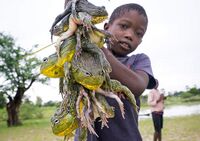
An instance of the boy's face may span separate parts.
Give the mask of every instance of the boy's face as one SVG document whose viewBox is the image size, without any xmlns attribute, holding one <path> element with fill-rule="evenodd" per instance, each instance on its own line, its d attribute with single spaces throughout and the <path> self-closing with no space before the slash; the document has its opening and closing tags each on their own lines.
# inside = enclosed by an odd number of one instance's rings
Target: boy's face
<svg viewBox="0 0 200 141">
<path fill-rule="evenodd" d="M 105 24 L 104 28 L 114 36 L 118 40 L 116 41 L 112 41 L 112 42 L 109 47 L 109 50 L 111 50 L 115 56 L 125 56 L 130 53 L 133 52 L 142 41 L 142 39 L 146 31 L 147 25 L 147 20 L 145 16 L 141 14 L 134 10 L 132 10 L 130 11 L 125 13 L 113 21 L 113 23 L 109 24 Z"/>
</svg>

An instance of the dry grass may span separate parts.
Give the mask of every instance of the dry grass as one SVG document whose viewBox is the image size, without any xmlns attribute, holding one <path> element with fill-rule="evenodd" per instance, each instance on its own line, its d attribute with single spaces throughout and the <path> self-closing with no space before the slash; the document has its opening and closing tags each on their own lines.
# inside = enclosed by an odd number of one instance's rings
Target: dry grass
<svg viewBox="0 0 200 141">
<path fill-rule="evenodd" d="M 3 141 L 63 141 L 63 137 L 60 137 L 53 135 L 49 119 L 42 119 L 40 120 L 33 120 L 25 121 L 23 126 L 15 127 L 10 128 L 6 127 L 6 123 L 1 121 L 0 124 L 0 140 Z M 179 117 L 169 118 L 165 118 L 164 120 L 163 137 L 163 141 L 199 141 L 200 137 L 200 115 L 195 115 L 191 116 Z M 144 120 L 140 120 L 139 122 L 139 126 L 144 141 L 152 141 L 153 133 L 153 128 L 152 121 L 151 119 L 148 119 Z"/>
<path fill-rule="evenodd" d="M 200 139 L 200 115 L 194 115 L 192 116 L 179 117 L 169 118 L 164 118 L 164 127 L 162 131 L 163 139 L 163 141 L 199 141 Z M 153 139 L 153 131 L 154 131 L 151 118 L 146 120 L 143 120 L 139 122 L 139 127 L 144 141 L 152 141 Z"/>
</svg>

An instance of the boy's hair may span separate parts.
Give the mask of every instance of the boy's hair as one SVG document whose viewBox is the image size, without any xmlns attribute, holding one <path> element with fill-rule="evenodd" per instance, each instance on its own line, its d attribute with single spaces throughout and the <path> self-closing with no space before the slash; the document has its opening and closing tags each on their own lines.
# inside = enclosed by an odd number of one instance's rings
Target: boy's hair
<svg viewBox="0 0 200 141">
<path fill-rule="evenodd" d="M 127 12 L 128 12 L 132 10 L 136 10 L 139 14 L 144 15 L 145 18 L 146 16 L 146 21 L 148 24 L 148 19 L 145 9 L 141 6 L 137 4 L 133 3 L 128 3 L 130 4 L 125 4 L 120 6 L 115 9 L 114 10 L 111 15 L 109 21 L 109 22 L 111 25 L 114 21 L 115 20 L 123 15 Z"/>
</svg>

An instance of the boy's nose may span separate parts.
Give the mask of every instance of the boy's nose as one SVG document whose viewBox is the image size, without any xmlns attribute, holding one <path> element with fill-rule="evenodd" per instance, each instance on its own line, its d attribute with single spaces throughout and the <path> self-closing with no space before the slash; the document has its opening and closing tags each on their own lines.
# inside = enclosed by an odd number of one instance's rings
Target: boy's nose
<svg viewBox="0 0 200 141">
<path fill-rule="evenodd" d="M 125 36 L 125 38 L 126 38 L 131 41 L 133 41 L 135 35 L 133 31 L 130 30 L 126 31 Z"/>
</svg>

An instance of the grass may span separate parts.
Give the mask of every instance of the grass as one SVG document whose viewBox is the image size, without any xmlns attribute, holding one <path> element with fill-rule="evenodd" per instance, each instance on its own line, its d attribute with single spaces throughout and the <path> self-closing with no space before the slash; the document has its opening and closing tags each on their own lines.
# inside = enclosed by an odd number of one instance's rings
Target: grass
<svg viewBox="0 0 200 141">
<path fill-rule="evenodd" d="M 56 136 L 52 134 L 50 122 L 48 117 L 44 119 L 26 120 L 23 122 L 23 126 L 13 127 L 8 128 L 6 125 L 5 120 L 4 122 L 0 121 L 0 140 L 3 141 L 56 141 L 61 141 L 64 139 L 61 137 Z M 200 130 L 200 123 L 199 118 L 200 120 L 200 115 L 193 115 L 191 116 L 180 117 L 168 118 L 164 118 L 163 139 L 163 141 L 198 141 L 200 138 L 200 134 L 199 136 Z M 152 141 L 153 133 L 153 129 L 152 120 L 150 119 L 146 119 L 144 120 L 140 120 L 139 123 L 139 127 L 144 141 Z"/>
<path fill-rule="evenodd" d="M 22 120 L 23 124 L 22 126 L 12 127 L 7 127 L 6 122 L 5 120 L 0 120 L 0 140 L 3 141 L 48 141 L 63 141 L 63 139 L 62 137 L 58 137 L 52 134 L 51 127 L 50 118 L 54 111 L 55 111 L 56 107 L 42 107 L 43 115 L 44 113 L 44 118 L 40 119 Z M 2 112 L 2 108 L 1 110 L 0 112 Z"/>
<path fill-rule="evenodd" d="M 164 118 L 164 126 L 162 131 L 163 141 L 199 141 L 200 137 L 200 119 L 200 115 L 193 115 L 191 116 L 178 117 L 168 118 Z M 147 119 L 139 121 L 139 127 L 144 141 L 152 141 L 153 139 L 153 133 L 154 129 L 153 128 L 153 124 L 151 119 Z"/>
</svg>

